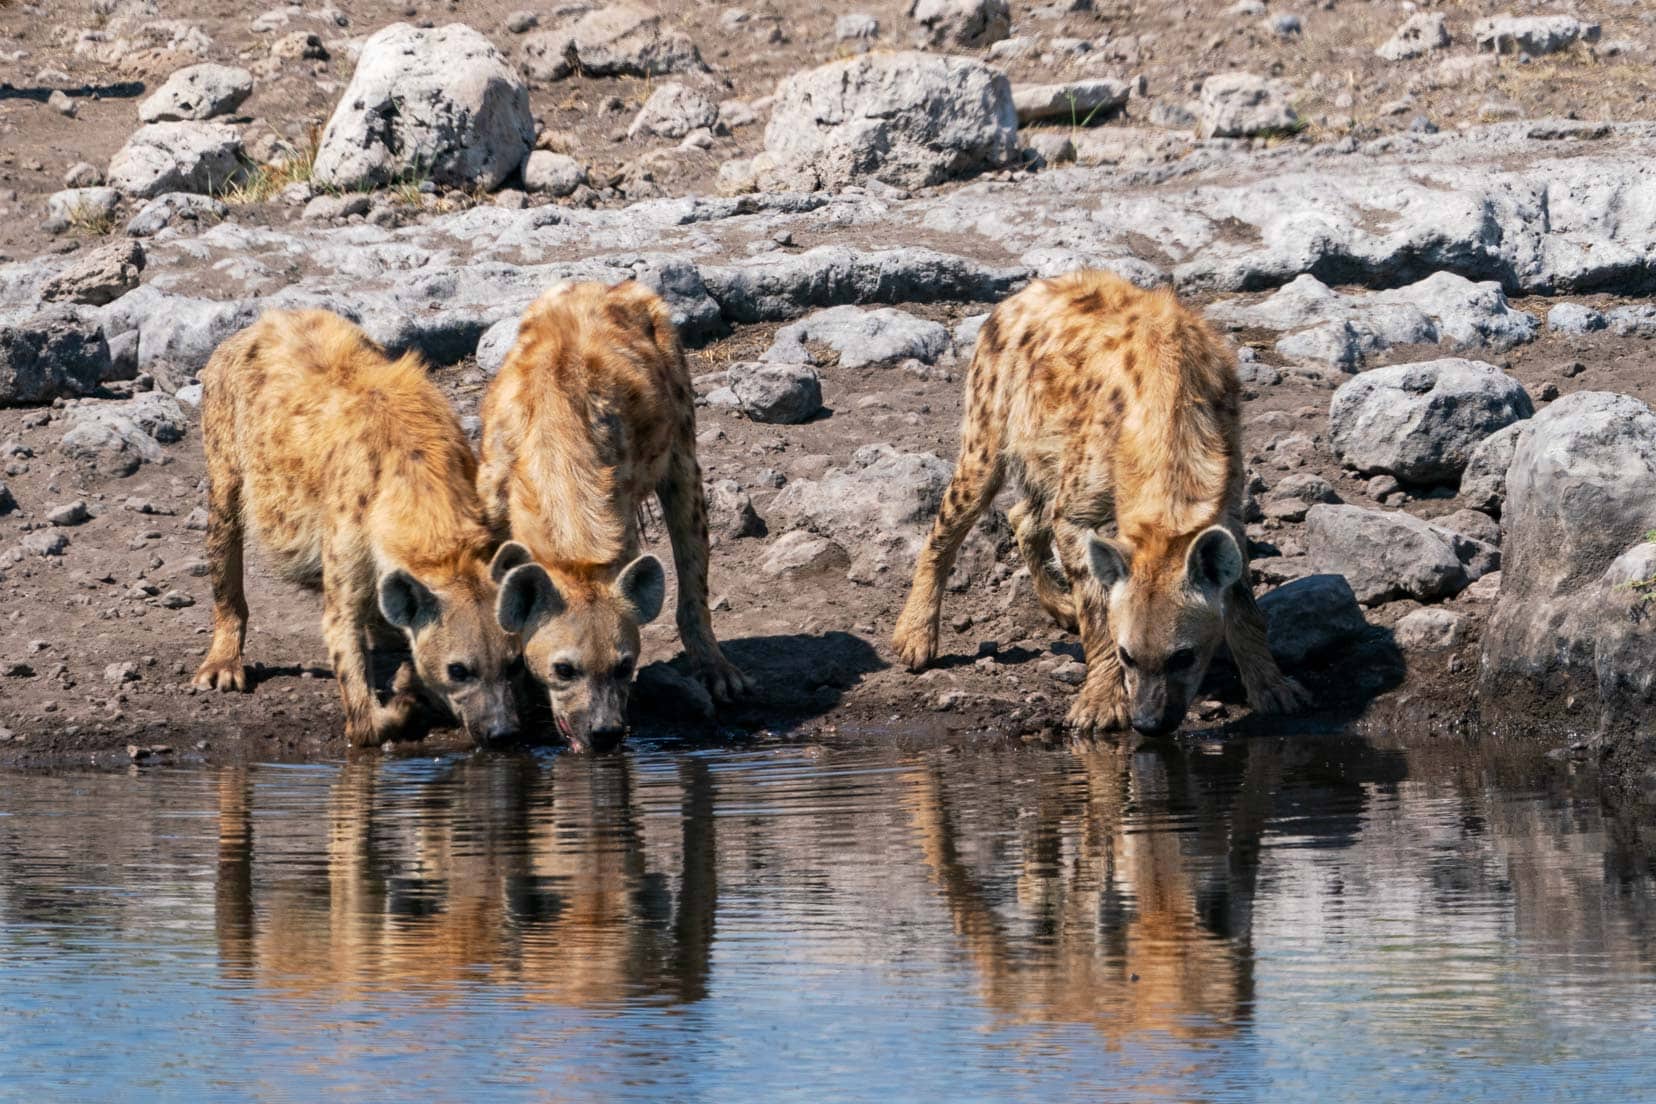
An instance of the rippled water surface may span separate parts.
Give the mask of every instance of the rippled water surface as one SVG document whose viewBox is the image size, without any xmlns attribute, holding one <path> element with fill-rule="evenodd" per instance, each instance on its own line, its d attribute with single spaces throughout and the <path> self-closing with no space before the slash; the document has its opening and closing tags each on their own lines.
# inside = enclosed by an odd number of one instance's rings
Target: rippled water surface
<svg viewBox="0 0 1656 1104">
<path fill-rule="evenodd" d="M 639 750 L 601 760 L 552 755 L 0 778 L 0 1098 L 11 1100 L 1006 1100 L 1637 1100 L 1655 1093 L 1652 861 L 1633 830 L 1605 820 L 1592 796 L 1505 789 L 1475 768 L 1431 768 L 1357 743 L 1256 740 L 1198 750 Z"/>
</svg>

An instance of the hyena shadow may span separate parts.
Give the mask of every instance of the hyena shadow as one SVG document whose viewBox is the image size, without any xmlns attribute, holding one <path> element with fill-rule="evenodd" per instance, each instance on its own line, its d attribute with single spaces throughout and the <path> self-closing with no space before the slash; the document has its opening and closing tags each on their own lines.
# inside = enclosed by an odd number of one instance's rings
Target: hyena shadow
<svg viewBox="0 0 1656 1104">
<path fill-rule="evenodd" d="M 718 724 L 763 724 L 771 728 L 800 724 L 831 711 L 867 675 L 889 667 L 870 642 L 848 632 L 832 631 L 818 634 L 789 634 L 728 639 L 720 642 L 727 656 L 753 678 L 757 688 L 750 698 L 722 707 L 715 718 L 706 721 L 687 717 L 680 701 L 655 698 L 635 691 L 631 716 L 636 729 L 644 733 L 704 728 L 710 731 Z M 681 674 L 689 672 L 682 654 L 668 664 Z"/>
</svg>

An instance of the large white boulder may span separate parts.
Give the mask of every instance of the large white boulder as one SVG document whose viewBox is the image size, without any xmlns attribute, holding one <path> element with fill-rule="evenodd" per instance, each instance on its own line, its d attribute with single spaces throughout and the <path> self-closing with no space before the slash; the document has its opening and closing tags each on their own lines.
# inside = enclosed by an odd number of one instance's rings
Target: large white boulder
<svg viewBox="0 0 1656 1104">
<path fill-rule="evenodd" d="M 380 30 L 364 42 L 355 73 L 324 132 L 312 174 L 318 185 L 346 188 L 371 187 L 415 176 L 444 186 L 496 188 L 520 167 L 532 146 L 535 130 L 525 82 L 482 34 L 460 23 L 426 30 L 399 23 Z"/>
</svg>

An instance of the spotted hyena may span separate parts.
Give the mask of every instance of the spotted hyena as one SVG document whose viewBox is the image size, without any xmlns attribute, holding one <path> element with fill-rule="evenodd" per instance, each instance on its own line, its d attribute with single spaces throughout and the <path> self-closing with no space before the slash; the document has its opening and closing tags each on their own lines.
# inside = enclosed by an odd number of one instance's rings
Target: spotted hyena
<svg viewBox="0 0 1656 1104">
<path fill-rule="evenodd" d="M 640 648 L 639 627 L 657 617 L 665 597 L 665 572 L 655 556 L 639 554 L 639 515 L 650 493 L 660 498 L 678 577 L 677 625 L 693 672 L 721 702 L 748 692 L 750 680 L 723 656 L 712 631 L 707 595 L 708 539 L 705 499 L 697 460 L 692 392 L 682 348 L 664 302 L 646 287 L 630 282 L 611 287 L 590 283 L 565 284 L 548 291 L 524 313 L 516 341 L 485 399 L 481 492 L 486 512 L 498 533 L 526 546 L 534 561 L 511 570 L 502 583 L 498 609 L 501 626 L 522 636 L 528 668 L 546 687 L 558 729 L 576 748 L 613 746 L 625 732 L 627 699 Z"/>
<path fill-rule="evenodd" d="M 916 568 L 911 592 L 896 628 L 893 644 L 904 663 L 917 670 L 936 657 L 941 589 L 961 540 L 1009 474 L 1021 480 L 1023 497 L 1008 515 L 1039 601 L 1061 626 L 1080 633 L 1089 669 L 1068 719 L 1080 731 L 1126 727 L 1161 734 L 1178 727 L 1221 639 L 1228 644 L 1256 711 L 1291 711 L 1307 703 L 1304 689 L 1280 672 L 1267 646 L 1264 621 L 1251 592 L 1241 511 L 1244 473 L 1240 449 L 1239 384 L 1230 350 L 1168 291 L 1145 292 L 1106 272 L 1080 272 L 1034 284 L 998 306 L 983 326 L 971 368 L 958 465 Z M 1113 523 L 1114 537 L 1096 532 Z"/>
<path fill-rule="evenodd" d="M 323 631 L 343 701 L 347 738 L 355 746 L 377 744 L 402 732 L 423 694 L 446 706 L 476 738 L 498 741 L 516 732 L 517 715 L 509 677 L 517 647 L 493 615 L 499 574 L 527 554 L 507 545 L 491 560 L 495 542 L 476 492 L 476 461 L 456 417 L 415 354 L 391 360 L 352 323 L 325 311 L 270 312 L 219 346 L 203 373 L 202 425 L 209 480 L 208 556 L 214 600 L 214 635 L 194 682 L 201 689 L 246 690 L 243 649 L 248 610 L 243 587 L 245 529 L 254 530 L 283 576 L 324 593 Z M 391 700 L 379 703 L 371 684 L 370 640 L 406 639 L 413 661 L 399 672 Z"/>
</svg>

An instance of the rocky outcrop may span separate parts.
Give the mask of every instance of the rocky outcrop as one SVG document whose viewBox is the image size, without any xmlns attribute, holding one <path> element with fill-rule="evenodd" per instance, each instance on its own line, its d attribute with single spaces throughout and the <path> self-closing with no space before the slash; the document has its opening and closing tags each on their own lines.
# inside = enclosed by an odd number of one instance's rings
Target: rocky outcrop
<svg viewBox="0 0 1656 1104">
<path fill-rule="evenodd" d="M 870 54 L 833 63 L 789 77 L 778 87 L 762 154 L 756 165 L 761 188 L 784 190 L 837 189 L 872 178 L 899 187 L 920 187 L 1010 162 L 1016 157 L 1018 124 L 1010 87 L 1004 75 L 974 60 L 923 53 Z"/>
<path fill-rule="evenodd" d="M 372 187 L 408 178 L 428 179 L 447 187 L 494 189 L 520 168 L 533 143 L 535 128 L 524 80 L 484 36 L 460 23 L 426 31 L 399 22 L 376 32 L 364 43 L 355 72 L 323 134 L 313 168 L 313 180 L 322 185 L 340 188 Z"/>
<path fill-rule="evenodd" d="M 1529 421 L 1519 438 L 1507 474 L 1503 521 L 1505 561 L 1499 595 L 1484 635 L 1478 691 L 1486 712 L 1523 723 L 1533 710 L 1576 704 L 1574 716 L 1587 732 L 1609 737 L 1647 723 L 1656 700 L 1656 542 L 1656 412 L 1632 397 L 1603 392 L 1579 392 L 1563 397 Z"/>
<path fill-rule="evenodd" d="M 1370 370 L 1340 386 L 1331 400 L 1329 415 L 1330 439 L 1337 457 L 1363 475 L 1390 474 L 1405 482 L 1419 484 L 1452 483 L 1459 477 L 1477 446 L 1489 435 L 1533 414 L 1533 402 L 1520 384 L 1494 366 L 1475 361 L 1451 358 Z"/>
</svg>

